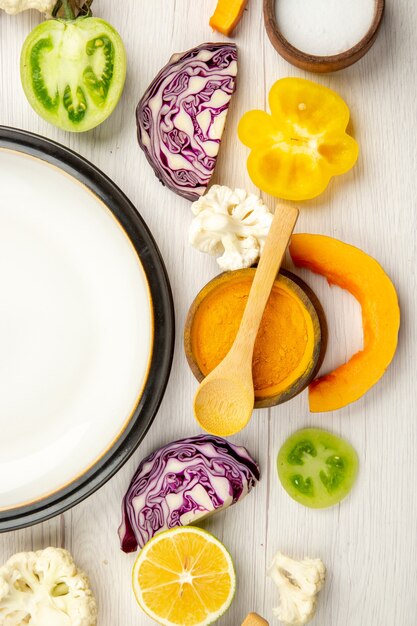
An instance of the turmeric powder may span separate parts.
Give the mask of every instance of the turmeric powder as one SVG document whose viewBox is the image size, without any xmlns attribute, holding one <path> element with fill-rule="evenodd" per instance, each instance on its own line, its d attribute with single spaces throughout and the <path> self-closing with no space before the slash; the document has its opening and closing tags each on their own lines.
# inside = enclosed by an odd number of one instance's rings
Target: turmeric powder
<svg viewBox="0 0 417 626">
<path fill-rule="evenodd" d="M 288 389 L 305 373 L 312 362 L 315 344 L 314 326 L 311 314 L 301 299 L 291 286 L 291 281 L 279 275 L 274 285 L 262 319 L 255 344 L 253 360 L 253 376 L 256 399 L 268 398 Z M 214 369 L 227 354 L 236 336 L 247 300 L 253 277 L 237 272 L 229 275 L 229 279 L 222 282 L 204 297 L 195 313 L 191 330 L 191 347 L 198 366 L 204 376 Z"/>
</svg>

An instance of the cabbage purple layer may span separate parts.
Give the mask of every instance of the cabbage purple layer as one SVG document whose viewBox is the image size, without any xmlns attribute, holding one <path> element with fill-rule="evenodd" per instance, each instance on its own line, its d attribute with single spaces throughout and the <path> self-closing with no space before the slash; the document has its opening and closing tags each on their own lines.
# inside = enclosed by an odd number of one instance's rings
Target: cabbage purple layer
<svg viewBox="0 0 417 626">
<path fill-rule="evenodd" d="M 204 193 L 213 173 L 230 100 L 235 90 L 237 67 L 237 49 L 235 44 L 223 43 L 205 43 L 184 53 L 174 55 L 152 82 L 139 102 L 136 112 L 139 144 L 160 181 L 176 193 L 190 200 L 194 201 Z"/>
<path fill-rule="evenodd" d="M 119 530 L 122 551 L 132 552 L 141 547 L 159 531 L 194 522 L 239 501 L 249 492 L 259 479 L 259 466 L 244 447 L 238 447 L 221 438 L 208 435 L 200 435 L 173 442 L 157 450 L 142 461 L 133 477 L 122 504 L 122 521 Z"/>
</svg>

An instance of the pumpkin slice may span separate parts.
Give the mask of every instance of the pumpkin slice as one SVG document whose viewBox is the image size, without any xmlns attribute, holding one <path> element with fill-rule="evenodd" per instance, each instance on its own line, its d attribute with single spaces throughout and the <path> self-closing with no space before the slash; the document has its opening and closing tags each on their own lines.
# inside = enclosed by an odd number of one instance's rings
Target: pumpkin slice
<svg viewBox="0 0 417 626">
<path fill-rule="evenodd" d="M 218 0 L 218 2 L 214 13 L 210 19 L 209 24 L 215 30 L 229 37 L 241 18 L 247 3 L 247 0 Z"/>
<path fill-rule="evenodd" d="M 383 375 L 395 354 L 400 321 L 400 313 L 396 291 L 390 279 L 376 260 L 357 248 L 327 236 L 304 234 L 297 234 L 292 237 L 289 250 L 293 261 L 296 266 L 307 268 L 318 274 L 325 276 L 330 284 L 334 284 L 349 291 L 361 303 L 364 340 L 364 347 L 347 362 L 328 374 L 315 380 L 309 387 L 309 403 L 311 412 L 325 412 L 339 409 L 357 400 L 367 392 Z"/>
</svg>

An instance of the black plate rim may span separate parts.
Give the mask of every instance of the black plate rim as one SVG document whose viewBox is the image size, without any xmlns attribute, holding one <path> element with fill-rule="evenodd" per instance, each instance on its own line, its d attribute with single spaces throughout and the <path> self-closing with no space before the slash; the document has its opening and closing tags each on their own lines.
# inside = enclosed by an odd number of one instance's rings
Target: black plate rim
<svg viewBox="0 0 417 626">
<path fill-rule="evenodd" d="M 125 429 L 105 454 L 79 478 L 52 494 L 33 503 L 0 512 L 0 532 L 13 531 L 45 521 L 69 509 L 91 495 L 105 483 L 119 470 L 135 451 L 145 436 L 155 417 L 165 392 L 171 369 L 174 348 L 175 326 L 173 298 L 166 268 L 160 252 L 148 227 L 129 199 L 111 179 L 90 162 L 70 149 L 49 139 L 25 130 L 0 125 L 0 148 L 21 152 L 56 166 L 83 184 L 107 206 L 122 226 L 132 243 L 139 257 L 146 275 L 153 305 L 154 336 L 153 349 L 146 383 L 138 403 Z"/>
</svg>

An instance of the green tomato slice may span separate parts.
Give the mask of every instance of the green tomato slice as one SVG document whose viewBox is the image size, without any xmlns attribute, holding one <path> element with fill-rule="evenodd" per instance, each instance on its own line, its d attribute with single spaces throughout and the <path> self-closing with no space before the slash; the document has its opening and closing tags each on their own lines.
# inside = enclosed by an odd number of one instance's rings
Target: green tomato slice
<svg viewBox="0 0 417 626">
<path fill-rule="evenodd" d="M 298 431 L 288 438 L 282 446 L 278 454 L 277 465 L 279 478 L 284 488 L 291 497 L 299 503 L 312 508 L 325 508 L 340 502 L 350 491 L 356 479 L 358 468 L 358 458 L 355 450 L 349 443 L 333 434 L 315 427 Z"/>
<path fill-rule="evenodd" d="M 79 132 L 88 130 L 102 123 L 113 111 L 121 95 L 124 85 L 126 73 L 126 56 L 124 46 L 119 34 L 110 24 L 100 18 L 86 17 L 72 21 L 62 20 L 48 20 L 37 26 L 29 35 L 23 45 L 21 56 L 21 80 L 24 91 L 29 102 L 35 111 L 47 121 L 65 130 Z"/>
</svg>

